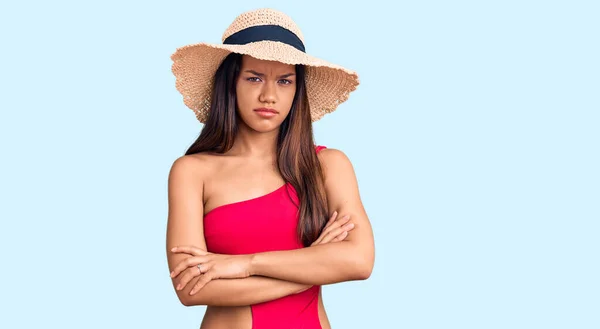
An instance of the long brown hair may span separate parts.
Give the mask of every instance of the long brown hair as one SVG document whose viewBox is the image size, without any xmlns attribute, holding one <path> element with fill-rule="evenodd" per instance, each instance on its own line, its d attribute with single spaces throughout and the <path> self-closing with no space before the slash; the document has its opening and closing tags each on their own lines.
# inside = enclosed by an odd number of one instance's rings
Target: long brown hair
<svg viewBox="0 0 600 329">
<path fill-rule="evenodd" d="M 316 154 L 310 113 L 305 83 L 305 67 L 301 65 L 295 65 L 296 81 L 296 90 L 291 109 L 287 117 L 281 124 L 277 141 L 277 165 L 282 178 L 294 187 L 300 200 L 299 211 L 298 237 L 304 246 L 308 246 L 317 239 L 327 221 L 328 213 L 323 172 Z M 215 73 L 209 113 L 198 138 L 188 149 L 186 155 L 204 152 L 224 153 L 232 148 L 238 129 L 238 122 L 239 118 L 236 112 L 236 81 L 239 76 L 242 58 L 241 54 L 231 53 L 224 60 Z"/>
</svg>

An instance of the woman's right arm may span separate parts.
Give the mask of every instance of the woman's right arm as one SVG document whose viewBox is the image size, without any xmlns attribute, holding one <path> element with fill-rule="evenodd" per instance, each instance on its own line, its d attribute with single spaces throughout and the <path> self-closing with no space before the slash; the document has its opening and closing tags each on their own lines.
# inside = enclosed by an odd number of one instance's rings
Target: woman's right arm
<svg viewBox="0 0 600 329">
<path fill-rule="evenodd" d="M 173 164 L 169 174 L 168 185 L 168 218 L 166 242 L 169 273 L 183 260 L 190 255 L 169 252 L 171 248 L 177 245 L 194 245 L 206 250 L 206 244 L 203 229 L 203 187 L 204 177 L 207 173 L 206 166 L 203 160 L 188 156 L 184 156 L 177 159 Z M 213 280 L 193 295 L 188 295 L 192 288 L 200 277 L 193 278 L 182 290 L 175 290 L 181 303 L 186 306 L 201 305 L 230 306 L 244 306 L 269 301 L 299 292 L 310 287 L 306 285 L 272 278 L 256 276 L 240 279 L 231 279 Z M 176 286 L 184 272 L 172 279 L 173 286 Z"/>
</svg>

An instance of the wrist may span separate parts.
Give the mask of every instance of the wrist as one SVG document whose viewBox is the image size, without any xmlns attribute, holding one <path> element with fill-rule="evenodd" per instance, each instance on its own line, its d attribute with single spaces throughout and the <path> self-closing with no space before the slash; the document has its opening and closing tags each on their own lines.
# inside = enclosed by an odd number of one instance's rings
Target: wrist
<svg viewBox="0 0 600 329">
<path fill-rule="evenodd" d="M 249 254 L 248 257 L 248 270 L 249 276 L 253 276 L 258 275 L 257 271 L 256 270 L 256 254 Z"/>
</svg>

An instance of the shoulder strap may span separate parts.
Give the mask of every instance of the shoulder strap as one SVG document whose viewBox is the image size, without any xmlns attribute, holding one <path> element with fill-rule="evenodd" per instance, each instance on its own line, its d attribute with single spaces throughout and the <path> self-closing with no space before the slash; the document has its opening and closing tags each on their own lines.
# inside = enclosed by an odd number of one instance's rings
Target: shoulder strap
<svg viewBox="0 0 600 329">
<path fill-rule="evenodd" d="M 328 147 L 321 145 L 316 145 L 315 148 L 317 155 L 319 151 Z"/>
</svg>

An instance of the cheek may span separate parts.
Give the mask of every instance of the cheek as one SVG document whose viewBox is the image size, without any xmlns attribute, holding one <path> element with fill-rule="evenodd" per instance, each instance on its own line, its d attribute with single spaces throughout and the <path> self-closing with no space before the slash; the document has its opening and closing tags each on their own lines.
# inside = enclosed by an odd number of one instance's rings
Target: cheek
<svg viewBox="0 0 600 329">
<path fill-rule="evenodd" d="M 295 88 L 289 88 L 289 89 L 282 92 L 282 98 L 281 96 L 282 101 L 286 104 L 286 108 L 290 108 L 293 102 L 293 101 L 295 94 Z"/>
<path fill-rule="evenodd" d="M 250 106 L 252 106 L 252 100 L 253 94 L 252 96 L 253 91 L 249 88 L 243 85 L 238 85 L 236 88 L 236 95 L 238 106 L 239 108 L 243 110 Z"/>
</svg>

